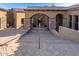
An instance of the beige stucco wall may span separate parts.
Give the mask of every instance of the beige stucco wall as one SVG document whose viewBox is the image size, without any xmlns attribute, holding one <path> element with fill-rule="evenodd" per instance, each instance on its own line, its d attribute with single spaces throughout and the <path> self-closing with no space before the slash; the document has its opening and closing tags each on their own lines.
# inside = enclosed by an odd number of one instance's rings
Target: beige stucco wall
<svg viewBox="0 0 79 59">
<path fill-rule="evenodd" d="M 0 10 L 0 29 L 2 29 L 6 28 L 7 24 L 7 14 L 6 16 L 7 12 L 5 11 Z"/>
<path fill-rule="evenodd" d="M 25 13 L 19 12 L 16 13 L 16 18 L 15 23 L 16 25 L 15 26 L 16 28 L 20 28 L 22 26 L 21 22 L 22 18 L 25 18 Z"/>
<path fill-rule="evenodd" d="M 61 27 L 60 25 L 59 32 L 60 37 L 64 37 L 62 38 L 72 40 L 78 42 L 79 42 L 79 31 L 78 31 L 64 27 Z"/>
</svg>

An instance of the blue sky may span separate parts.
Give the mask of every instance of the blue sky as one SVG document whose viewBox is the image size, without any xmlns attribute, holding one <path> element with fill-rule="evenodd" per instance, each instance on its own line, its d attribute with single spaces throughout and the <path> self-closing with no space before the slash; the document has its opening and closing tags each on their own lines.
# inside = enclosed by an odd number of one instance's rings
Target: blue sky
<svg viewBox="0 0 79 59">
<path fill-rule="evenodd" d="M 10 9 L 11 8 L 25 8 L 29 6 L 53 6 L 51 5 L 60 6 L 68 6 L 76 4 L 77 3 L 53 3 L 55 4 L 51 3 L 0 3 L 0 8 Z"/>
</svg>

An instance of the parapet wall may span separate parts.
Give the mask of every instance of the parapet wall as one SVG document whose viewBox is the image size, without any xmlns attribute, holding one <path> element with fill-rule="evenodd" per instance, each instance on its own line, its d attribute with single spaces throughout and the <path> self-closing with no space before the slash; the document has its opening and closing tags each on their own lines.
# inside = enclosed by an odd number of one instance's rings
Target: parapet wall
<svg viewBox="0 0 79 59">
<path fill-rule="evenodd" d="M 74 41 L 79 42 L 79 31 L 78 31 L 64 27 L 61 27 L 60 25 L 59 31 L 59 35 L 65 39 L 69 39 Z"/>
</svg>

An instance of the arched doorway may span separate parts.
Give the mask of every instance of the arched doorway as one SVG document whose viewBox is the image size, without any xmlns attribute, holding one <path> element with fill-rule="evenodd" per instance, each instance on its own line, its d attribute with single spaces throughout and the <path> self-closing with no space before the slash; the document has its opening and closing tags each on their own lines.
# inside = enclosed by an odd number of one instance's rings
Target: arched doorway
<svg viewBox="0 0 79 59">
<path fill-rule="evenodd" d="M 30 22 L 31 26 L 31 28 L 38 27 L 39 27 L 39 23 L 40 23 L 40 27 L 43 28 L 49 28 L 49 17 L 47 15 L 40 13 L 36 13 L 38 14 L 34 14 L 31 18 Z"/>
<path fill-rule="evenodd" d="M 63 24 L 63 15 L 61 14 L 57 14 L 56 17 L 56 31 L 59 31 L 59 26 L 62 26 Z"/>
</svg>

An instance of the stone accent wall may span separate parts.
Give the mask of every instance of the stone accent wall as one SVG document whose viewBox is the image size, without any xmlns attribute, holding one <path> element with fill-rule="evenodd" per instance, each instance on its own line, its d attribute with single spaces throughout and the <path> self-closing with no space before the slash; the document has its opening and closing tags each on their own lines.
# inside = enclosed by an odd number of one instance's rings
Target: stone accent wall
<svg viewBox="0 0 79 59">
<path fill-rule="evenodd" d="M 55 11 L 39 11 L 35 10 L 37 11 L 32 11 L 28 10 L 28 12 L 26 9 L 25 13 L 25 17 L 28 18 L 30 18 L 34 15 L 40 13 L 47 15 L 49 18 L 49 28 L 53 27 L 52 28 L 53 30 L 56 26 L 56 15 L 58 14 L 62 14 L 63 16 L 63 26 L 68 27 L 67 22 L 67 12 L 65 11 L 60 10 L 62 11 L 58 10 L 60 11 L 56 10 L 58 11 L 53 10 Z"/>
<path fill-rule="evenodd" d="M 15 20 L 14 18 L 15 16 L 15 12 L 11 9 L 12 10 L 8 10 L 7 13 L 7 23 L 9 28 L 9 25 L 14 25 L 11 27 L 15 27 L 15 22 L 14 24 Z"/>
<path fill-rule="evenodd" d="M 55 21 L 56 20 L 52 18 L 51 20 L 49 17 L 49 29 L 55 29 L 56 25 L 55 27 L 56 24 Z"/>
<path fill-rule="evenodd" d="M 30 19 L 29 18 L 25 18 L 24 21 L 24 29 L 31 29 Z"/>
</svg>

